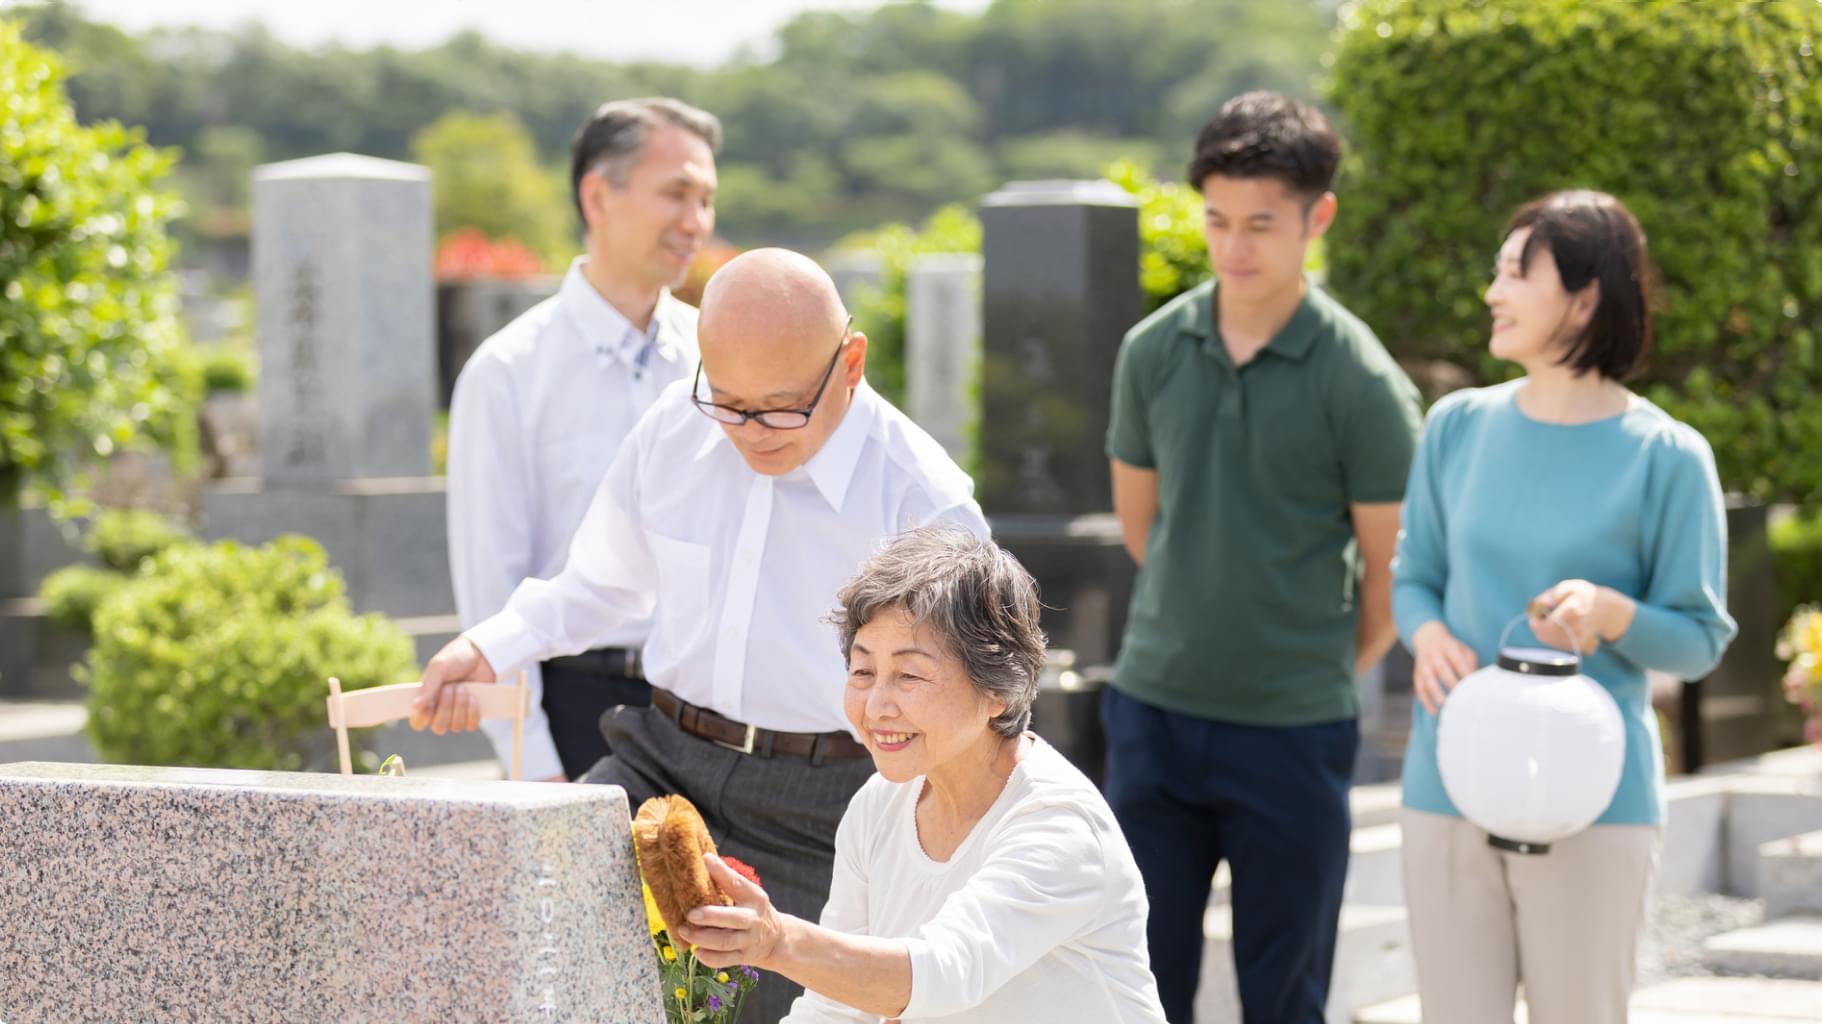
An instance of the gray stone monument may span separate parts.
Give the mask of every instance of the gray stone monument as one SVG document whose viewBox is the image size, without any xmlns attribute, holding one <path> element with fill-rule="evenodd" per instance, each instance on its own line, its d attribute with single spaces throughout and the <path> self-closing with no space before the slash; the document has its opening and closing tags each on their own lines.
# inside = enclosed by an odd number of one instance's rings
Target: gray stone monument
<svg viewBox="0 0 1822 1024">
<path fill-rule="evenodd" d="M 214 770 L 18 763 L 0 771 L 0 1018 L 11 1024 L 113 1021 L 617 1022 L 663 1024 L 659 974 L 645 919 L 625 794 L 620 788 Z"/>
<path fill-rule="evenodd" d="M 317 538 L 344 575 L 354 608 L 405 618 L 423 656 L 455 629 L 446 548 L 444 481 L 430 476 L 430 436 L 435 395 L 431 187 L 426 168 L 348 153 L 261 166 L 254 180 L 254 282 L 261 369 L 258 379 L 260 478 L 223 480 L 204 496 L 206 536 L 260 544 L 289 531 Z"/>
<path fill-rule="evenodd" d="M 998 541 L 1013 551 L 1037 579 L 1045 601 L 1045 626 L 1056 645 L 1073 652 L 1074 680 L 1034 712 L 1034 727 L 1081 764 L 1096 764 L 1100 756 L 1092 709 L 1123 632 L 1134 572 L 1112 512 L 1105 444 L 1112 368 L 1120 340 L 1141 315 L 1137 206 L 1129 194 L 1107 181 L 1014 182 L 982 200 L 984 326 L 978 495 Z"/>
<path fill-rule="evenodd" d="M 253 259 L 260 366 L 261 478 L 274 485 L 428 475 L 433 380 L 432 257 L 434 244 L 429 170 L 419 166 L 349 154 L 337 154 L 263 166 L 255 172 Z"/>
<path fill-rule="evenodd" d="M 981 256 L 967 253 L 926 254 L 913 259 L 907 273 L 905 326 L 907 403 L 909 415 L 964 465 L 971 464 L 978 430 L 981 339 Z"/>
</svg>

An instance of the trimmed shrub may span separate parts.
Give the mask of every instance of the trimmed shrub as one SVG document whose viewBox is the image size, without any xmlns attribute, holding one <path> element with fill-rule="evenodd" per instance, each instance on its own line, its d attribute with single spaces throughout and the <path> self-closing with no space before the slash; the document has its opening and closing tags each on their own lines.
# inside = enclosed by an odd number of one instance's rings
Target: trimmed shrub
<svg viewBox="0 0 1822 1024">
<path fill-rule="evenodd" d="M 105 566 L 122 573 L 135 573 L 145 559 L 153 557 L 173 546 L 193 542 L 194 538 L 183 526 L 158 513 L 143 509 L 110 509 L 100 513 L 93 521 L 85 541 L 85 547 Z"/>
<path fill-rule="evenodd" d="M 225 345 L 206 349 L 201 356 L 201 370 L 205 390 L 208 394 L 223 393 L 240 393 L 252 391 L 255 381 L 254 357 L 248 348 L 236 345 Z"/>
<path fill-rule="evenodd" d="M 1822 134 L 1822 5 L 1811 3 L 1688 3 L 1654 0 L 1623 3 L 1362 0 L 1344 8 L 1328 87 L 1346 138 L 1340 213 L 1327 245 L 1331 286 L 1404 360 L 1446 360 L 1487 384 L 1519 372 L 1487 355 L 1488 316 L 1481 300 L 1506 217 L 1522 202 L 1553 190 L 1584 186 L 1614 193 L 1632 208 L 1645 227 L 1665 287 L 1656 348 L 1638 389 L 1709 437 L 1725 487 L 1767 500 L 1822 501 L 1822 351 Z"/>
<path fill-rule="evenodd" d="M 104 602 L 95 615 L 95 642 L 77 676 L 90 686 L 88 735 L 98 753 L 110 762 L 288 770 L 332 765 L 334 742 L 326 721 L 327 676 L 337 675 L 349 690 L 409 679 L 414 665 L 411 641 L 394 625 L 378 615 L 352 615 L 340 575 L 329 567 L 320 545 L 306 538 L 288 535 L 257 549 L 230 542 L 169 547 L 144 565 L 137 576 Z"/>
<path fill-rule="evenodd" d="M 44 603 L 46 613 L 53 622 L 86 635 L 90 633 L 94 614 L 102 603 L 129 580 L 125 574 L 108 568 L 86 565 L 71 565 L 57 570 L 46 576 L 40 585 L 39 595 Z"/>
</svg>

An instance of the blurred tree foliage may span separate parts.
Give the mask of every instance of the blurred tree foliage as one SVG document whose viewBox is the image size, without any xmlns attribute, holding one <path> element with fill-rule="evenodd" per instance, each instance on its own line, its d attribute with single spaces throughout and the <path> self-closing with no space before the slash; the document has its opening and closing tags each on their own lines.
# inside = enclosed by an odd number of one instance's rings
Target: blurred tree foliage
<svg viewBox="0 0 1822 1024">
<path fill-rule="evenodd" d="M 736 242 L 812 246 L 883 221 L 918 220 L 948 202 L 968 203 L 1008 178 L 1082 176 L 1124 155 L 1177 176 L 1196 129 L 1220 101 L 1246 88 L 1271 87 L 1309 98 L 1334 15 L 1334 0 L 997 0 L 979 14 L 963 14 L 919 2 L 889 3 L 867 12 L 806 12 L 783 26 L 764 53 L 745 53 L 712 70 L 506 50 L 469 31 L 427 50 L 292 48 L 253 25 L 234 32 L 162 29 L 134 35 L 85 19 L 76 3 L 21 8 L 26 36 L 64 54 L 71 64 L 70 94 L 84 122 L 110 118 L 143 127 L 151 143 L 185 150 L 179 178 L 193 207 L 185 238 L 233 231 L 251 163 L 347 150 L 388 158 L 411 158 L 414 139 L 450 114 L 510 115 L 519 121 L 546 176 L 561 174 L 571 134 L 591 109 L 608 98 L 673 94 L 716 112 L 726 127 L 720 206 L 721 231 Z M 483 224 L 439 219 L 439 231 Z M 485 211 L 465 205 L 463 216 L 483 219 Z M 519 237 L 544 252 L 543 240 Z"/>
<path fill-rule="evenodd" d="M 1759 499 L 1822 503 L 1822 185 L 1822 4 L 1646 1 L 1631 3 L 1364 0 L 1346 9 L 1330 87 L 1350 144 L 1343 166 L 1342 212 L 1327 240 L 1332 287 L 1404 360 L 1452 362 L 1486 383 L 1522 372 L 1486 353 L 1487 313 L 1480 298 L 1506 219 L 1519 204 L 1552 190 L 1586 187 L 1614 193 L 1632 208 L 1645 228 L 1664 289 L 1654 348 L 1638 389 L 1709 438 L 1724 486 Z"/>
<path fill-rule="evenodd" d="M 517 239 L 542 257 L 546 268 L 562 268 L 579 249 L 579 230 L 566 196 L 568 180 L 539 165 L 531 134 L 515 115 L 505 112 L 481 115 L 455 111 L 442 116 L 413 137 L 411 158 L 432 170 L 435 229 L 440 240 L 462 230 L 475 230 L 492 240 Z"/>
<path fill-rule="evenodd" d="M 79 125 L 63 90 L 62 67 L 50 52 L 22 41 L 16 26 L 0 21 L 0 507 L 34 491 L 59 514 L 80 513 L 85 506 L 70 490 L 87 469 L 119 450 L 156 443 L 171 448 L 181 464 L 194 457 L 196 446 L 195 406 L 201 399 L 201 363 L 179 333 L 166 223 L 178 210 L 177 199 L 163 187 L 174 155 L 143 144 L 139 131 L 110 122 Z"/>
</svg>

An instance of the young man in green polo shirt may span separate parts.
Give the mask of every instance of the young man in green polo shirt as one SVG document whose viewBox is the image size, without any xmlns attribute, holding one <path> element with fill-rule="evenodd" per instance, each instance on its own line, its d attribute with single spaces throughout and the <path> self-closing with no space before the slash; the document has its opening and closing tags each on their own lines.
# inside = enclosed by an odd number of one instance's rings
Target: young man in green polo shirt
<svg viewBox="0 0 1822 1024">
<path fill-rule="evenodd" d="M 1116 507 L 1128 549 L 1141 567 L 1121 651 L 1102 710 L 1108 738 L 1106 794 L 1135 853 L 1150 896 L 1149 948 L 1169 1020 L 1190 1022 L 1201 962 L 1204 908 L 1218 862 L 1230 862 L 1235 967 L 1246 1022 L 1318 1024 L 1323 1018 L 1348 855 L 1348 788 L 1358 743 L 1356 676 L 1384 655 L 1396 637 L 1390 610 L 1390 567 L 1405 483 L 1421 422 L 1418 394 L 1369 328 L 1303 276 L 1306 249 L 1332 223 L 1338 204 L 1331 189 L 1340 143 L 1320 112 L 1277 95 L 1255 92 L 1230 100 L 1201 131 L 1188 178 L 1205 200 L 1205 235 L 1216 280 L 1179 297 L 1129 331 L 1118 355 L 1108 439 Z"/>
</svg>

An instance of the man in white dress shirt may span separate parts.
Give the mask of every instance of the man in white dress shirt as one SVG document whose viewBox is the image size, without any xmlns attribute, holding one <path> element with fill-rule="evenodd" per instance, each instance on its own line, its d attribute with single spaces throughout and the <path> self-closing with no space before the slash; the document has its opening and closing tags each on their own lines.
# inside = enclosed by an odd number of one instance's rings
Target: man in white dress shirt
<svg viewBox="0 0 1822 1024">
<path fill-rule="evenodd" d="M 558 576 L 522 583 L 501 612 L 452 641 L 426 666 L 414 727 L 473 728 L 479 711 L 457 679 L 489 682 L 543 658 L 588 648 L 625 623 L 651 617 L 643 664 L 654 689 L 651 707 L 615 709 L 603 724 L 615 751 L 583 779 L 625 786 L 634 807 L 649 796 L 680 792 L 699 807 L 722 850 L 756 867 L 775 906 L 814 918 L 828 895 L 836 827 L 850 798 L 874 769 L 843 713 L 846 667 L 829 620 L 838 591 L 866 558 L 903 530 L 942 521 L 988 535 L 968 477 L 927 434 L 869 388 L 863 377 L 867 338 L 853 330 L 832 282 L 811 260 L 783 250 L 756 250 L 727 263 L 708 283 L 699 324 L 701 363 L 697 380 L 668 390 L 633 430 L 596 493 Z M 780 1019 L 800 989 L 782 977 L 767 976 L 748 1003 L 749 1020 L 762 1024 Z"/>
<path fill-rule="evenodd" d="M 666 386 L 691 374 L 696 360 L 696 310 L 669 294 L 713 230 L 719 124 L 713 116 L 670 98 L 609 101 L 580 127 L 572 145 L 572 195 L 585 229 L 586 255 L 572 263 L 557 293 L 481 344 L 457 380 L 449 417 L 448 512 L 450 559 L 458 611 L 465 628 L 500 611 L 521 580 L 556 576 L 594 491 L 633 425 Z M 599 725 L 603 712 L 616 705 L 650 703 L 639 657 L 650 623 L 632 617 L 594 638 L 592 651 L 526 666 L 534 697 L 524 732 L 523 777 L 559 781 L 579 776 L 610 752 Z M 484 727 L 503 763 L 510 757 L 511 723 L 491 720 Z"/>
</svg>

